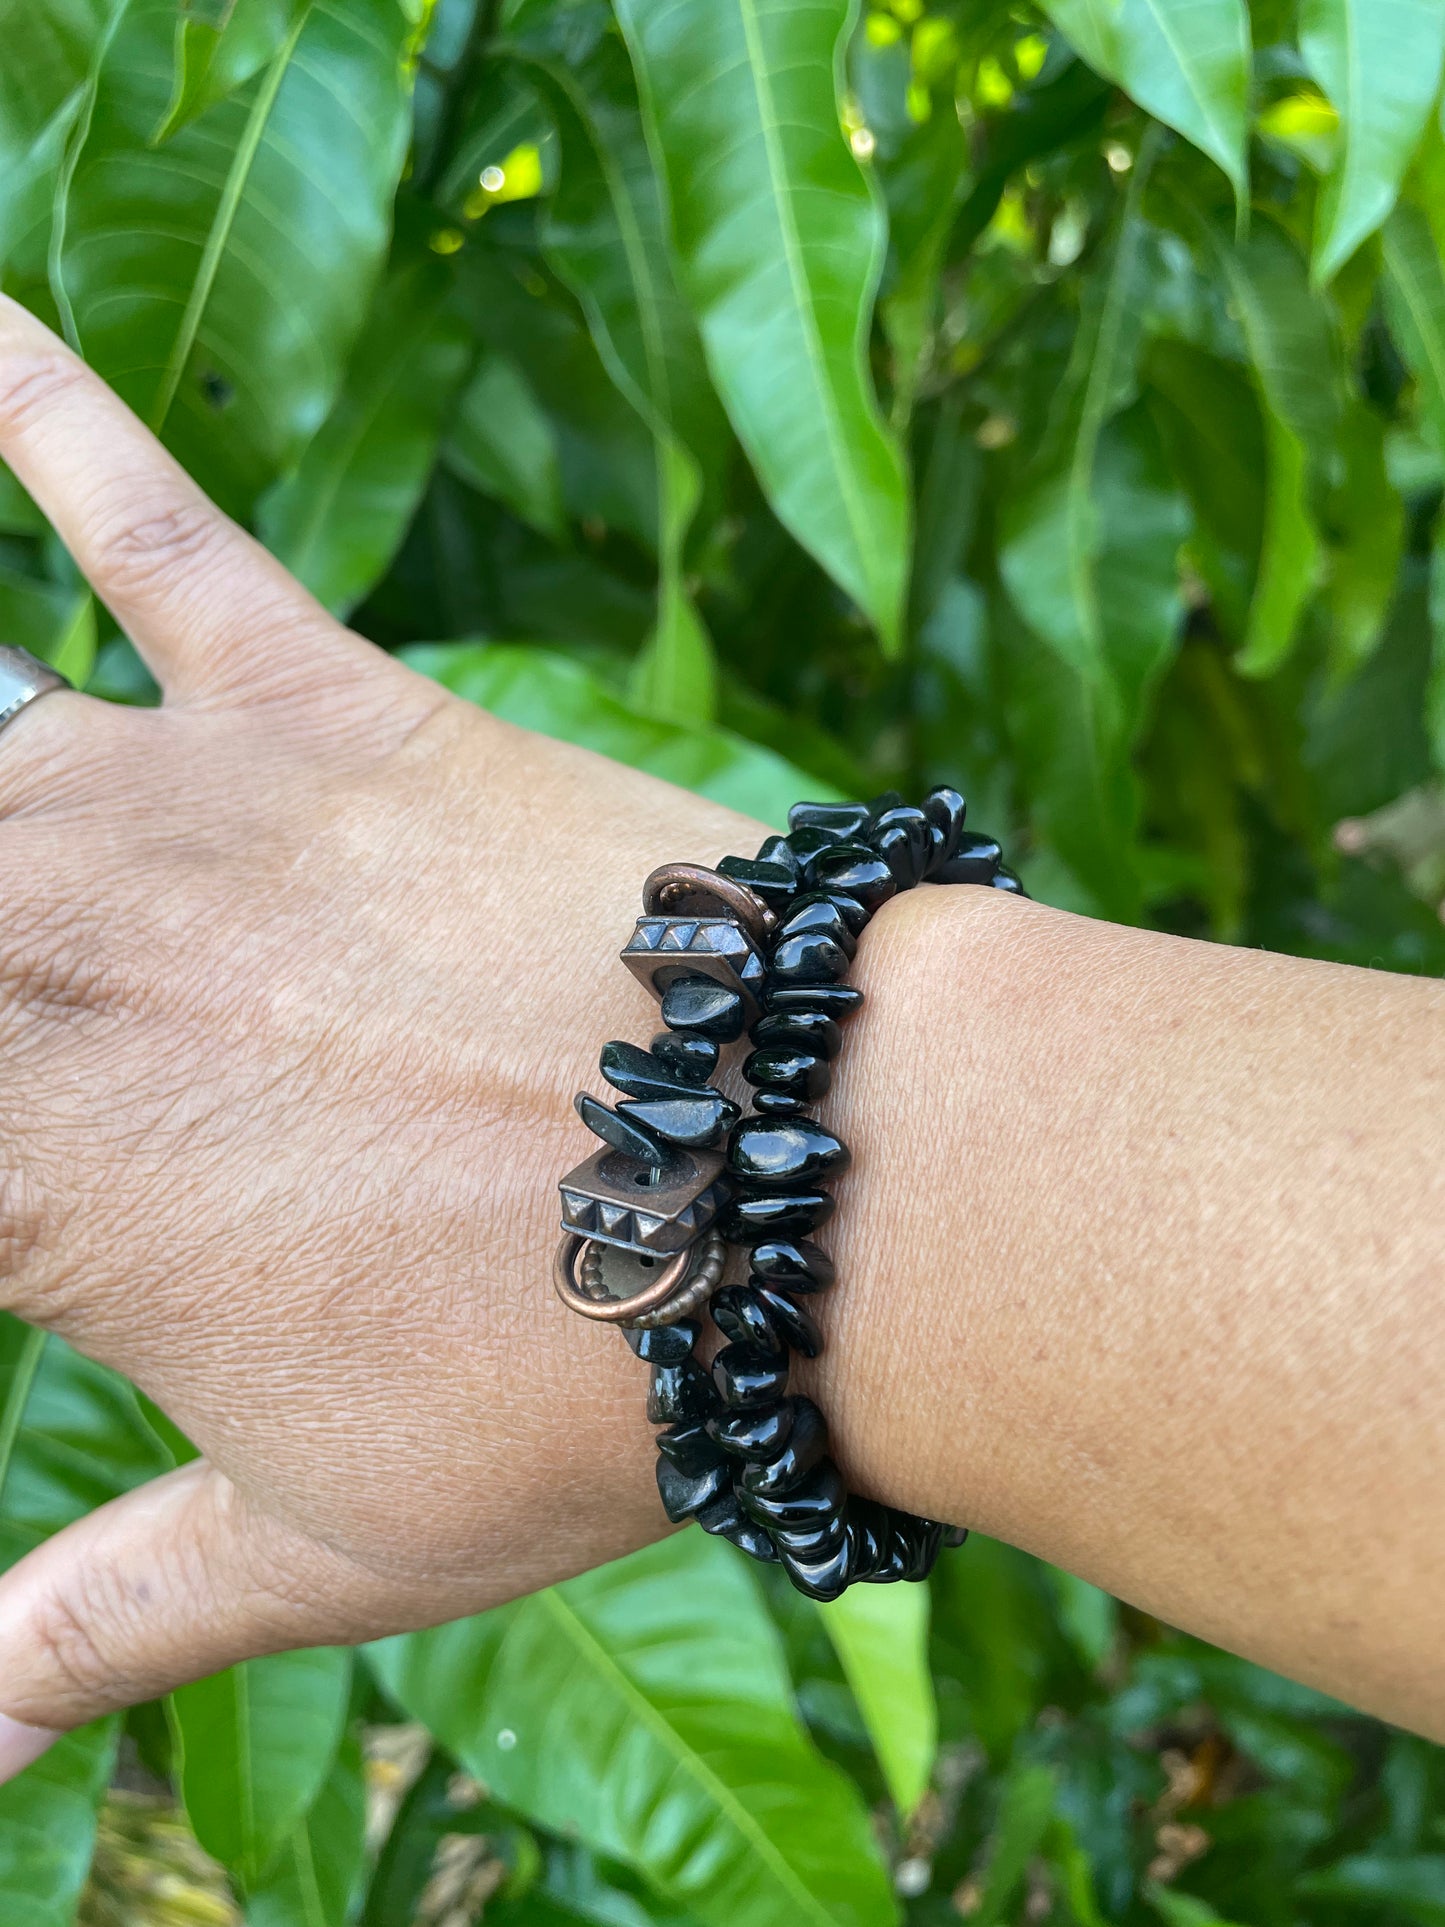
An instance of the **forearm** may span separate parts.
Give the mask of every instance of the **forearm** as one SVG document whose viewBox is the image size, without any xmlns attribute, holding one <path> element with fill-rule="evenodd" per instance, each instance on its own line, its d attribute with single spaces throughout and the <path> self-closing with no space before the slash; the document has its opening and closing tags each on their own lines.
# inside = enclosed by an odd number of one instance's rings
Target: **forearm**
<svg viewBox="0 0 1445 1927">
<path fill-rule="evenodd" d="M 1438 1679 L 1439 1601 L 1445 1589 L 1445 1155 L 1445 992 L 1435 985 L 1123 930 L 976 891 L 923 890 L 890 906 L 865 937 L 855 978 L 870 995 L 845 1048 L 827 1114 L 856 1152 L 830 1238 L 840 1277 L 826 1308 L 828 1350 L 819 1369 L 836 1447 L 855 1484 L 914 1510 L 978 1527 L 1049 1558 L 1168 1620 L 1409 1725 L 1445 1733 L 1445 1690 Z"/>
</svg>

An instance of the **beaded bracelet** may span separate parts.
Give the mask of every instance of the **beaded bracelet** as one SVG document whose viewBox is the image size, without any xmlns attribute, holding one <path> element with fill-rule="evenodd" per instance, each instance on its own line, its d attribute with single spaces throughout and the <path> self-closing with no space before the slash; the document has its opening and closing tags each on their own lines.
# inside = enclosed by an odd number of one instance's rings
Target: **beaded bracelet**
<svg viewBox="0 0 1445 1927">
<path fill-rule="evenodd" d="M 848 1493 L 827 1451 L 826 1420 L 811 1399 L 786 1393 L 791 1353 L 816 1358 L 823 1340 L 801 1300 L 833 1284 L 833 1264 L 811 1236 L 835 1210 L 827 1184 L 849 1167 L 848 1147 L 803 1110 L 827 1092 L 844 1022 L 862 1003 L 862 992 L 844 982 L 863 927 L 885 900 L 921 882 L 977 884 L 1025 895 L 993 839 L 965 831 L 965 799 L 942 786 L 915 809 L 891 791 L 869 803 L 795 805 L 787 836 L 769 836 L 753 859 L 726 857 L 713 869 L 674 863 L 652 873 L 623 961 L 660 1001 L 664 1028 L 646 1049 L 614 1040 L 601 1051 L 601 1074 L 621 1096 L 614 1108 L 579 1092 L 575 1108 L 603 1146 L 561 1181 L 563 1237 L 554 1266 L 556 1292 L 573 1311 L 620 1327 L 633 1351 L 652 1368 L 646 1415 L 660 1427 L 657 1484 L 670 1520 L 694 1520 L 761 1561 L 780 1562 L 794 1585 L 813 1599 L 832 1600 L 855 1581 L 924 1580 L 944 1544 L 961 1544 L 967 1533 Z M 753 1048 L 741 1069 L 754 1098 L 749 1117 L 710 1082 L 722 1050 L 748 1030 Z M 724 1342 L 708 1369 L 695 1355 L 704 1307 Z M 748 1282 L 724 1284 L 730 1246 L 747 1250 Z"/>
</svg>

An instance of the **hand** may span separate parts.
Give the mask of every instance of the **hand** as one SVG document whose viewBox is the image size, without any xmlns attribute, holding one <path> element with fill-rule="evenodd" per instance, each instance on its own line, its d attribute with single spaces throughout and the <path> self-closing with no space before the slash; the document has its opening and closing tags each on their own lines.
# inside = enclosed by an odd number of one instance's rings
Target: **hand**
<svg viewBox="0 0 1445 1927">
<path fill-rule="evenodd" d="M 706 860 L 755 846 L 763 827 L 578 750 L 529 736 L 470 708 L 341 628 L 254 542 L 213 508 L 111 393 L 29 315 L 0 301 L 0 447 L 162 683 L 160 710 L 131 711 L 63 691 L 34 704 L 0 734 L 0 1046 L 3 1050 L 0 1303 L 132 1377 L 197 1441 L 204 1458 L 63 1532 L 0 1580 L 0 1712 L 33 1728 L 65 1728 L 265 1650 L 363 1639 L 468 1613 L 618 1555 L 667 1529 L 654 1486 L 642 1371 L 615 1334 L 567 1315 L 550 1290 L 558 1176 L 592 1147 L 570 1106 L 608 1035 L 647 1037 L 656 1008 L 615 962 L 647 871 L 669 854 Z M 0 1774 L 42 1743 L 0 1722 Z"/>
</svg>

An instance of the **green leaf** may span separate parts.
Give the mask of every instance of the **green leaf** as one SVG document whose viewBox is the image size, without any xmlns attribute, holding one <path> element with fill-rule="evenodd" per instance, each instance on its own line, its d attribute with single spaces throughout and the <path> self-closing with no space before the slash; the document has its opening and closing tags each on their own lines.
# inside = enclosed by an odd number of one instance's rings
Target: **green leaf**
<svg viewBox="0 0 1445 1927">
<path fill-rule="evenodd" d="M 0 1569 L 6 1569 L 50 1535 L 121 1493 L 170 1468 L 171 1460 L 140 1416 L 133 1393 L 118 1377 L 83 1358 L 63 1342 L 0 1312 Z M 110 1719 L 69 1735 L 0 1793 L 0 1917 L 8 1927 L 70 1927 L 90 1863 L 100 1801 L 112 1777 L 119 1723 Z"/>
<path fill-rule="evenodd" d="M 548 261 L 581 302 L 605 366 L 651 430 L 656 448 L 660 579 L 658 621 L 633 688 L 634 699 L 666 720 L 707 722 L 715 712 L 716 692 L 711 647 L 683 581 L 683 547 L 702 496 L 702 475 L 717 468 L 726 435 L 694 324 L 676 287 L 665 238 L 662 208 L 626 56 L 618 44 L 604 39 L 586 61 L 567 68 L 541 59 L 530 69 L 558 128 L 563 158 L 560 182 L 543 222 L 543 245 Z"/>
<path fill-rule="evenodd" d="M 1046 1767 L 1023 1764 L 1012 1769 L 1003 1782 L 987 1872 L 980 1902 L 970 1917 L 980 1927 L 993 1927 L 1003 1916 L 1047 1830 L 1053 1812 L 1057 1789 L 1054 1774 Z"/>
<path fill-rule="evenodd" d="M 461 399 L 441 453 L 446 464 L 469 485 L 503 503 L 522 520 L 560 543 L 566 538 L 566 523 L 556 434 L 523 371 L 508 355 L 485 351 Z"/>
<path fill-rule="evenodd" d="M 1235 1927 L 1205 1902 L 1194 1896 L 1150 1880 L 1144 1886 L 1144 1897 L 1168 1927 Z"/>
<path fill-rule="evenodd" d="M 628 706 L 578 664 L 553 651 L 521 645 L 482 644 L 420 645 L 403 651 L 405 661 L 460 694 L 514 723 L 588 747 L 778 826 L 786 825 L 788 809 L 800 794 L 821 793 L 817 781 L 772 752 L 720 728 L 692 729 L 659 721 Z"/>
<path fill-rule="evenodd" d="M 1346 678 L 1368 660 L 1380 642 L 1394 596 L 1406 535 L 1406 508 L 1390 482 L 1386 464 L 1386 423 L 1373 409 L 1357 403 L 1349 408 L 1341 424 L 1341 472 L 1326 509 L 1329 541 L 1325 567 L 1325 594 L 1331 620 L 1330 663 L 1334 675 Z"/>
<path fill-rule="evenodd" d="M 1043 0 L 1044 9 L 1090 67 L 1117 84 L 1148 112 L 1177 131 L 1217 162 L 1233 184 L 1238 204 L 1243 208 L 1248 192 L 1247 144 L 1251 65 L 1250 21 L 1244 0 Z"/>
<path fill-rule="evenodd" d="M 1075 906 L 1129 922 L 1141 914 L 1137 785 L 1131 760 L 1152 696 L 1177 642 L 1184 611 L 1177 558 L 1191 528 L 1187 504 L 1166 468 L 1148 414 L 1138 407 L 1109 425 L 1101 437 L 1094 469 L 1093 506 L 1098 528 L 1096 573 L 1099 609 L 1107 611 L 1108 656 L 1102 663 L 1071 659 L 1055 644 L 1021 636 L 1007 652 L 1012 726 L 1033 795 L 1036 821 L 1080 891 Z M 1022 561 L 1013 555 L 1011 592 Z"/>
<path fill-rule="evenodd" d="M 241 87 L 265 66 L 281 47 L 298 13 L 310 0 L 187 0 L 176 22 L 173 92 L 165 117 L 151 138 L 157 145 Z"/>
<path fill-rule="evenodd" d="M 293 473 L 269 492 L 258 507 L 257 530 L 279 559 L 335 614 L 346 616 L 383 575 L 394 558 L 424 492 L 447 419 L 468 372 L 472 354 L 469 331 L 452 303 L 452 276 L 441 260 L 425 254 L 402 261 L 384 282 L 348 366 L 338 399 Z"/>
<path fill-rule="evenodd" d="M 354 1735 L 344 1739 L 333 1767 L 306 1815 L 288 1834 L 268 1872 L 247 1894 L 246 1927 L 344 1927 L 364 1870 L 366 1789 L 361 1749 Z"/>
<path fill-rule="evenodd" d="M 347 1652 L 317 1648 L 242 1662 L 214 1677 L 179 1689 L 169 1697 L 168 1710 L 176 1752 L 178 1785 L 189 1820 L 201 1845 L 249 1889 L 262 1879 L 315 1802 L 336 1761 L 348 1704 L 353 1661 Z"/>
<path fill-rule="evenodd" d="M 818 1608 L 857 1702 L 895 1807 L 905 1820 L 914 1812 L 927 1789 L 937 1748 L 937 1710 L 928 1662 L 929 1594 L 923 1586 L 855 1586 L 835 1602 Z"/>
<path fill-rule="evenodd" d="M 117 0 L 114 32 L 97 62 L 93 95 L 75 125 L 57 188 L 49 251 L 49 291 L 73 341 L 225 507 L 244 516 L 259 491 L 292 465 L 328 411 L 386 248 L 392 197 L 405 153 L 409 82 L 402 63 L 411 28 L 396 0 L 334 0 L 302 10 L 270 64 L 242 90 L 154 149 L 146 143 L 167 107 L 175 10 L 172 0 Z M 24 297 L 43 307 L 46 289 L 21 285 Z"/>
<path fill-rule="evenodd" d="M 35 1365 L 38 1343 L 18 1320 L 0 1312 L 0 1392 L 6 1393 L 4 1427 L 13 1438 L 0 1503 L 0 1569 L 9 1566 L 47 1537 L 123 1493 L 172 1468 L 173 1459 L 143 1419 L 133 1391 L 119 1376 L 88 1360 L 52 1335 Z M 30 1377 L 28 1397 L 23 1396 L 23 1379 Z"/>
<path fill-rule="evenodd" d="M 1302 442 L 1280 415 L 1266 414 L 1267 490 L 1259 569 L 1243 647 L 1235 661 L 1240 674 L 1260 677 L 1276 673 L 1291 652 L 1299 632 L 1300 619 L 1319 578 L 1321 550 L 1308 502 L 1308 454 Z"/>
<path fill-rule="evenodd" d="M 1046 1566 L 1043 1575 L 1055 1599 L 1060 1624 L 1089 1670 L 1096 1670 L 1113 1649 L 1119 1630 L 1118 1603 L 1111 1595 L 1090 1583 L 1062 1569 Z"/>
<path fill-rule="evenodd" d="M 1077 674 L 1105 677 L 1108 640 L 1099 579 L 1102 536 L 1095 479 L 1101 436 L 1107 422 L 1130 400 L 1135 385 L 1141 336 L 1144 225 L 1140 211 L 1149 165 L 1141 155 L 1107 269 L 1087 285 L 1072 357 L 1040 449 L 1005 512 L 999 570 L 1023 616 Z"/>
<path fill-rule="evenodd" d="M 1141 413 L 1126 432 L 1113 421 L 1135 389 L 1145 293 L 1141 199 L 1149 171 L 1149 154 L 1141 153 L 1110 258 L 1087 289 L 1073 353 L 1038 454 L 1005 507 L 998 567 L 1012 602 L 1056 661 L 1022 653 L 1011 669 L 1039 788 L 1039 814 L 1064 859 L 1102 912 L 1128 920 L 1140 914 L 1128 853 L 1135 841 L 1137 803 L 1130 762 L 1152 691 L 1176 640 L 1183 612 L 1177 559 L 1189 525 L 1184 500 L 1164 474 L 1156 437 Z"/>
<path fill-rule="evenodd" d="M 90 1868 L 99 1807 L 113 1772 L 120 1721 L 109 1719 L 69 1734 L 17 1779 L 0 1789 L 0 1916 L 8 1927 L 71 1927 Z"/>
<path fill-rule="evenodd" d="M 78 685 L 83 685 L 89 673 L 86 645 L 93 660 L 95 629 L 94 603 L 87 588 L 45 581 L 0 566 L 0 632 L 7 642 L 20 646 L 56 666 Z"/>
<path fill-rule="evenodd" d="M 1293 243 L 1272 222 L 1260 220 L 1243 244 L 1232 245 L 1210 229 L 1212 251 L 1234 305 L 1250 358 L 1265 419 L 1267 458 L 1266 507 L 1259 567 L 1243 649 L 1236 663 L 1242 674 L 1271 675 L 1286 661 L 1297 639 L 1301 617 L 1318 580 L 1322 553 L 1312 503 L 1328 472 L 1341 432 L 1343 386 L 1338 342 L 1327 309 L 1310 288 L 1304 263 Z"/>
<path fill-rule="evenodd" d="M 883 252 L 881 215 L 840 130 L 837 94 L 840 49 L 850 10 L 847 0 L 797 7 L 770 0 L 616 0 L 638 76 L 650 140 L 666 185 L 683 285 L 691 301 L 717 389 L 777 516 L 869 616 L 889 652 L 900 646 L 910 513 L 901 458 L 880 420 L 863 355 Z"/>
<path fill-rule="evenodd" d="M 1440 453 L 1445 457 L 1445 270 L 1424 209 L 1408 201 L 1396 209 L 1385 230 L 1384 245 L 1386 303 L 1394 337 L 1418 386 L 1423 420 Z"/>
<path fill-rule="evenodd" d="M 1317 216 L 1312 270 L 1318 283 L 1328 281 L 1388 217 L 1436 99 L 1445 58 L 1445 11 L 1436 0 L 1302 0 L 1299 33 L 1301 51 L 1311 74 L 1340 115 L 1338 155 L 1322 187 Z"/>
<path fill-rule="evenodd" d="M 1355 1907 L 1367 1910 L 1365 1918 L 1381 1919 L 1383 1910 L 1397 1911 L 1424 1927 L 1445 1927 L 1445 1854 L 1392 1855 L 1387 1853 L 1364 1853 L 1343 1859 L 1330 1868 L 1305 1874 L 1297 1884 L 1302 1896 L 1314 1897 L 1341 1908 Z"/>
<path fill-rule="evenodd" d="M 0 45 L 6 50 L 0 69 L 0 263 L 7 264 L 14 250 L 45 217 L 70 126 L 81 106 L 87 75 L 116 0 L 49 0 L 44 6 L 33 0 L 0 0 Z"/>
<path fill-rule="evenodd" d="M 660 1892 L 715 1927 L 865 1927 L 896 1919 L 895 1905 L 856 1790 L 816 1755 L 798 1727 L 778 1640 L 750 1575 L 728 1547 L 691 1530 L 632 1557 L 475 1621 L 382 1643 L 369 1651 L 381 1684 L 411 1716 L 420 1718 L 496 1796 L 534 1821 L 638 1868 Z"/>
</svg>

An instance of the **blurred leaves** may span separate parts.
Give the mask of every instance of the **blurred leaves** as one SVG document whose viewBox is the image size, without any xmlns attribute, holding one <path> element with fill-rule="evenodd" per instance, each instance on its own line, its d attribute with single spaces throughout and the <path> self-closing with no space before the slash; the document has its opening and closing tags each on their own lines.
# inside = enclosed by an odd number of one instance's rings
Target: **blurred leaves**
<svg viewBox="0 0 1445 1927">
<path fill-rule="evenodd" d="M 96 1830 L 97 1811 L 114 1767 L 118 1722 L 112 1718 L 68 1735 L 21 1778 L 0 1789 L 0 1887 L 6 1927 L 70 1927 L 89 1871 Z"/>
<path fill-rule="evenodd" d="M 1181 133 L 1218 163 L 1230 180 L 1242 205 L 1247 195 L 1246 133 L 1250 78 L 1250 23 L 1243 0 L 1076 0 L 1045 0 L 1046 11 L 1090 65 L 1123 88 L 1141 107 Z"/>
<path fill-rule="evenodd" d="M 1321 192 L 1314 248 L 1314 273 L 1319 280 L 1329 280 L 1388 216 L 1439 91 L 1445 52 L 1445 11 L 1433 0 L 1301 0 L 1300 47 L 1309 70 L 1340 116 L 1339 151 Z"/>
<path fill-rule="evenodd" d="M 769 0 L 618 0 L 670 206 L 678 258 L 720 396 L 779 517 L 870 617 L 888 650 L 898 647 L 906 577 L 909 510 L 900 459 L 881 424 L 863 363 L 862 346 L 884 249 L 881 216 L 839 127 L 834 86 L 838 45 L 848 18 L 846 0 L 821 0 L 802 8 Z"/>
</svg>

